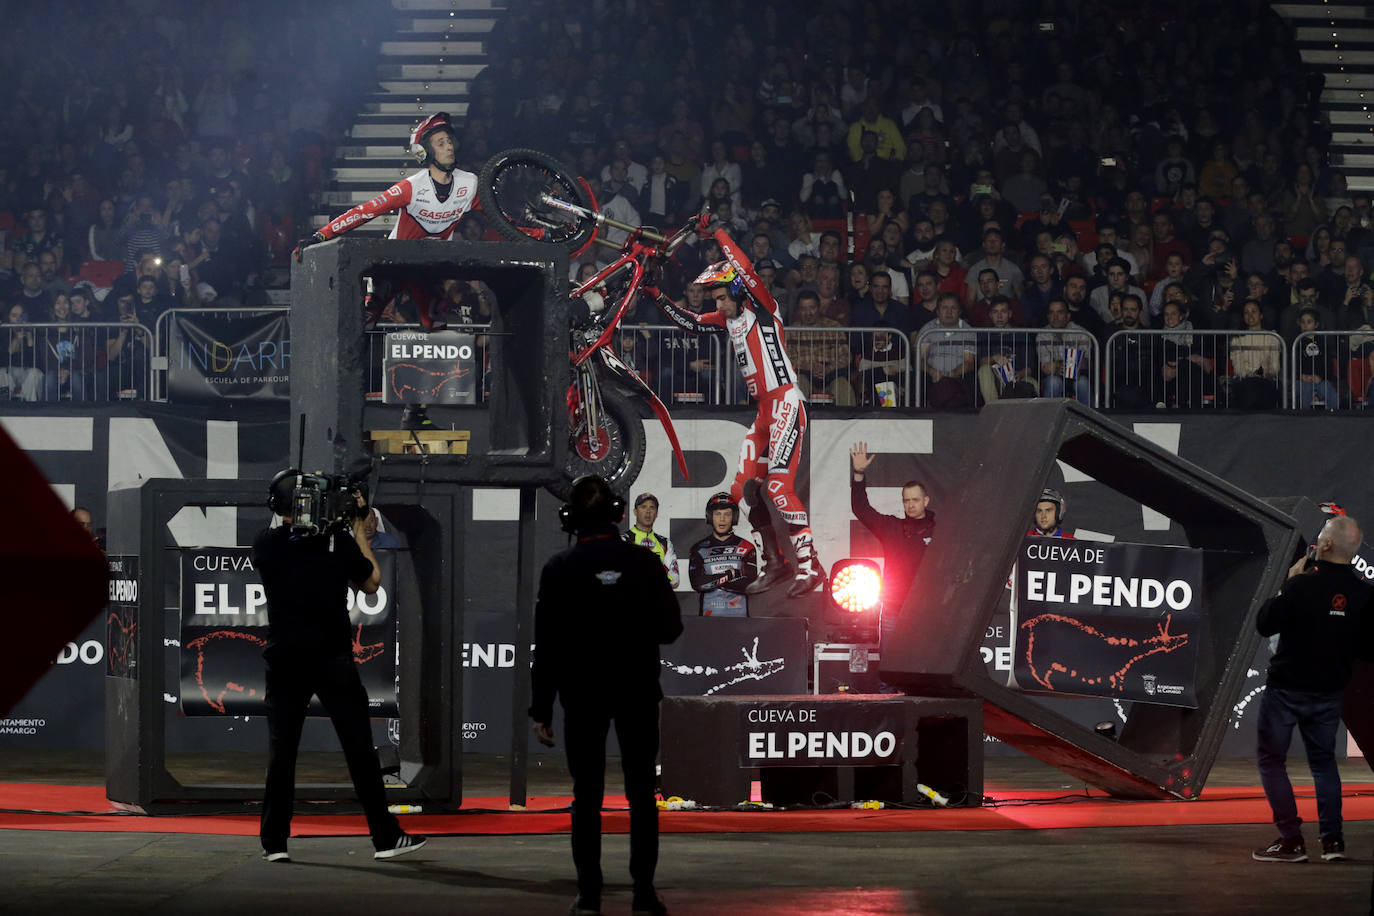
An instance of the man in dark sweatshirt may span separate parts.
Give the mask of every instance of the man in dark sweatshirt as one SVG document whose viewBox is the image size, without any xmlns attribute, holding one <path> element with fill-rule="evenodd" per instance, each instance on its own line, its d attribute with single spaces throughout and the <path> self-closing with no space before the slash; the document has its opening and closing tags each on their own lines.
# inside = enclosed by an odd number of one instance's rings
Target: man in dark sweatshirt
<svg viewBox="0 0 1374 916">
<path fill-rule="evenodd" d="M 885 637 L 892 632 L 913 580 L 934 534 L 936 514 L 928 509 L 929 497 L 924 485 L 914 480 L 906 482 L 902 488 L 903 516 L 899 518 L 878 513 L 869 504 L 866 489 L 865 473 L 875 456 L 867 451 L 866 442 L 857 442 L 851 448 L 851 508 L 856 518 L 877 538 L 883 549 L 883 612 L 881 636 Z"/>
<path fill-rule="evenodd" d="M 1351 517 L 1340 515 L 1326 521 L 1313 548 L 1290 567 L 1289 577 L 1279 593 L 1261 609 L 1256 625 L 1262 636 L 1278 635 L 1278 646 L 1270 661 L 1257 727 L 1257 762 L 1262 784 L 1280 835 L 1271 845 L 1251 853 L 1256 861 L 1300 862 L 1308 860 L 1285 760 L 1294 727 L 1299 728 L 1314 781 L 1323 860 L 1345 859 L 1341 811 L 1341 785 L 1335 754 L 1343 691 L 1351 677 L 1354 655 L 1368 653 L 1372 588 L 1350 564 L 1361 544 L 1361 529 Z"/>
</svg>

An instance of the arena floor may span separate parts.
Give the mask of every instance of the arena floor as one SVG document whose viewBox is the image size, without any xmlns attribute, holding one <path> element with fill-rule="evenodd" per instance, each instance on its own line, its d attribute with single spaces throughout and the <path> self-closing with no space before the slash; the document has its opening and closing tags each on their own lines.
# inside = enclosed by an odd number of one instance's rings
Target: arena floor
<svg viewBox="0 0 1374 916">
<path fill-rule="evenodd" d="M 673 914 L 1043 914 L 1280 913 L 1319 907 L 1331 913 L 1363 912 L 1368 908 L 1374 855 L 1374 820 L 1346 823 L 1349 861 L 1295 866 L 1253 863 L 1248 851 L 1273 839 L 1270 825 L 863 833 L 664 834 L 658 886 Z M 374 862 L 366 837 L 294 838 L 291 865 L 262 863 L 252 838 L 179 834 L 78 832 L 0 829 L 0 911 L 18 913 L 125 912 L 235 914 L 258 912 L 555 914 L 565 912 L 575 893 L 566 835 L 435 837 L 424 850 L 391 863 Z M 99 755 L 50 753 L 7 756 L 0 764 L 0 780 L 100 785 Z M 1079 792 L 1083 788 L 1049 767 L 1019 757 L 987 760 L 988 785 Z M 607 836 L 602 854 L 609 888 L 602 904 L 605 913 L 628 913 L 627 837 Z M 466 760 L 464 786 L 469 794 L 500 795 L 506 790 L 507 764 L 498 758 Z M 1208 786 L 1246 786 L 1257 782 L 1251 761 L 1220 761 Z M 567 794 L 569 785 L 558 761 L 533 770 L 530 790 L 540 794 Z M 302 777 L 325 782 L 339 774 L 332 755 L 313 755 L 303 763 Z M 1348 782 L 1370 782 L 1369 768 L 1359 760 L 1342 764 Z M 203 779 L 214 778 L 216 767 L 206 760 L 181 761 Z M 220 762 L 223 776 L 243 772 L 237 762 Z M 1299 794 L 1311 781 L 1294 775 Z"/>
</svg>

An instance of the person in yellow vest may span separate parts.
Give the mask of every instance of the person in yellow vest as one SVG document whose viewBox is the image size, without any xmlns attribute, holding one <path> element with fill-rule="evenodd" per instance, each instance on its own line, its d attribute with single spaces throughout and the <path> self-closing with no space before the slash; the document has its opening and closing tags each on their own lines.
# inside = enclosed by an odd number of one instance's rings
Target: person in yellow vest
<svg viewBox="0 0 1374 916">
<path fill-rule="evenodd" d="M 679 583 L 678 559 L 671 541 L 668 537 L 654 533 L 653 527 L 658 514 L 659 504 L 657 497 L 651 493 L 645 492 L 636 497 L 633 510 L 635 519 L 623 537 L 627 542 L 647 548 L 657 556 L 664 566 L 671 586 L 675 589 Z"/>
</svg>

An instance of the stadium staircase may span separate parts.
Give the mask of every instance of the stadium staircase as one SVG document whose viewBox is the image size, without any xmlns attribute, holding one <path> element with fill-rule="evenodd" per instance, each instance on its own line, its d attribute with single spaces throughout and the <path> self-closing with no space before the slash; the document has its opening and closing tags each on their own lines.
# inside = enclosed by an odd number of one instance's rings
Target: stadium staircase
<svg viewBox="0 0 1374 916">
<path fill-rule="evenodd" d="M 333 166 L 328 172 L 328 189 L 317 193 L 312 221 L 316 228 L 353 205 L 364 202 L 419 167 L 408 151 L 409 133 L 424 118 L 438 111 L 447 111 L 457 124 L 465 116 L 470 82 L 486 66 L 486 37 L 503 11 L 502 0 L 390 0 L 396 14 L 396 31 L 380 44 L 377 91 L 368 98 L 350 130 L 348 140 L 336 150 Z M 355 231 L 382 235 L 390 231 L 396 217 L 385 215 Z"/>
<path fill-rule="evenodd" d="M 1321 108 L 1332 130 L 1331 163 L 1347 175 L 1350 190 L 1374 191 L 1374 6 L 1367 3 L 1343 2 L 1313 2 L 1309 3 L 1275 3 L 1272 7 L 1292 25 L 1303 61 L 1325 75 L 1325 85 L 1321 97 Z"/>
</svg>

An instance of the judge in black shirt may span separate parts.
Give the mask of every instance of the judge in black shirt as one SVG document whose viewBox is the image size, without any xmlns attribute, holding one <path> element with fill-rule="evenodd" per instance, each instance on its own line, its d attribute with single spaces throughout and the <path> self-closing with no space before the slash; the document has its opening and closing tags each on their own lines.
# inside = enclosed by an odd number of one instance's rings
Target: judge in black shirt
<svg viewBox="0 0 1374 916">
<path fill-rule="evenodd" d="M 299 472 L 293 469 L 278 473 L 269 490 L 269 507 L 283 519 L 280 527 L 264 529 L 254 541 L 252 559 L 265 589 L 269 613 L 268 642 L 263 654 L 267 664 L 265 701 L 270 743 L 265 796 L 260 831 L 265 861 L 290 861 L 287 846 L 294 799 L 296 759 L 304 720 L 312 696 L 318 696 L 331 720 L 342 747 L 356 793 L 366 815 L 377 859 L 386 859 L 418 850 L 427 838 L 406 834 L 388 808 L 378 759 L 372 741 L 367 694 L 354 662 L 350 622 L 346 604 L 349 583 L 367 595 L 378 591 L 381 576 L 368 542 L 361 513 L 349 530 L 307 535 L 292 533 L 291 506 Z"/>
<path fill-rule="evenodd" d="M 877 513 L 870 505 L 866 491 L 865 471 L 876 457 L 869 453 L 865 442 L 857 442 L 851 449 L 851 508 L 855 516 L 879 541 L 883 549 L 883 597 L 882 636 L 891 633 L 927 549 L 933 538 L 935 526 L 935 512 L 928 510 L 929 498 L 925 487 L 917 481 L 908 481 L 902 488 L 903 516 L 898 518 Z"/>
<path fill-rule="evenodd" d="M 678 604 L 656 555 L 622 540 L 617 528 L 625 509 L 603 478 L 587 474 L 574 482 L 570 500 L 562 512 L 565 529 L 576 535 L 576 544 L 551 558 L 542 570 L 535 612 L 535 653 L 531 671 L 532 700 L 529 712 L 536 738 L 548 747 L 554 744 L 553 707 L 556 696 L 564 709 L 564 743 L 573 786 L 571 840 L 579 893 L 570 913 L 599 913 L 603 879 L 600 863 L 601 812 L 604 796 L 606 738 L 614 722 L 630 813 L 630 872 L 633 882 L 633 913 L 667 913 L 654 888 L 658 849 L 655 765 L 659 744 L 660 662 L 659 645 L 673 642 L 683 630 Z"/>
<path fill-rule="evenodd" d="M 1251 857 L 1260 861 L 1299 862 L 1307 860 L 1297 809 L 1284 762 L 1295 726 L 1300 731 L 1314 782 L 1323 860 L 1345 859 L 1341 810 L 1341 785 L 1335 754 L 1343 691 L 1351 677 L 1354 654 L 1368 653 L 1370 600 L 1374 590 L 1350 564 L 1362 542 L 1360 528 L 1349 516 L 1335 516 L 1324 525 L 1313 550 L 1293 564 L 1283 588 L 1259 612 L 1256 629 L 1263 636 L 1279 635 L 1278 646 L 1270 661 L 1257 724 L 1257 762 L 1262 784 L 1281 836 L 1266 848 L 1255 850 Z"/>
</svg>

